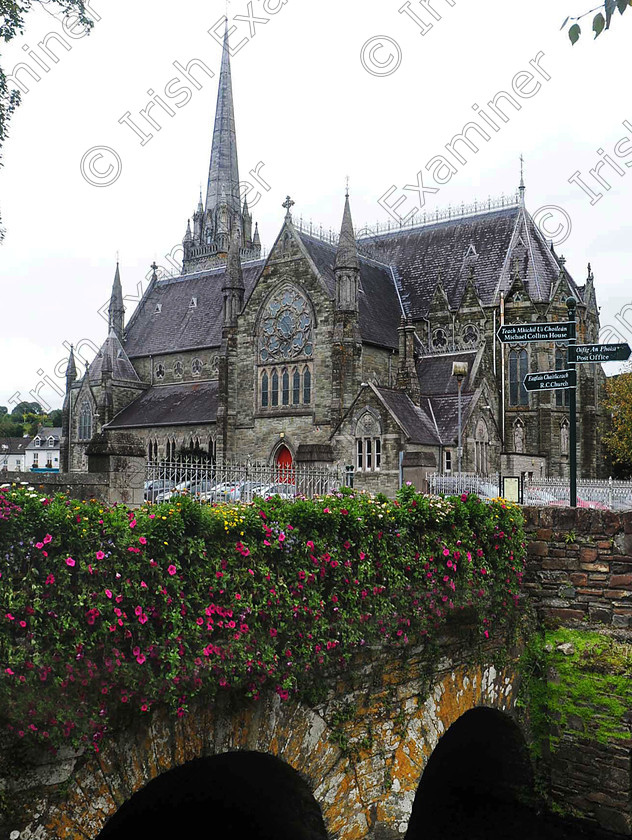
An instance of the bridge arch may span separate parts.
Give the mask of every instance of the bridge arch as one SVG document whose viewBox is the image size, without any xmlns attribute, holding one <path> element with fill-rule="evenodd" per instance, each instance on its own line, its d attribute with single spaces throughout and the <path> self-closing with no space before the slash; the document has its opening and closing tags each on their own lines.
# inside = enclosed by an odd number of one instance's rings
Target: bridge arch
<svg viewBox="0 0 632 840">
<path fill-rule="evenodd" d="M 423 775 L 443 735 L 471 710 L 490 709 L 514 719 L 517 688 L 515 662 L 500 672 L 490 665 L 474 665 L 463 650 L 436 663 L 428 690 L 427 656 L 422 648 L 405 660 L 367 656 L 367 670 L 351 670 L 343 680 L 332 684 L 330 695 L 323 705 L 312 709 L 297 703 L 281 703 L 275 694 L 238 708 L 230 707 L 225 696 L 212 706 L 197 705 L 183 718 L 174 718 L 159 710 L 141 727 L 108 735 L 99 754 L 81 757 L 68 772 L 64 797 L 43 796 L 20 840 L 96 839 L 103 828 L 125 803 L 159 776 L 198 760 L 236 752 L 257 753 L 280 760 L 296 772 L 320 808 L 327 837 L 331 840 L 403 840 L 407 830 Z M 353 708 L 353 714 L 340 713 Z"/>
<path fill-rule="evenodd" d="M 129 800 L 109 819 L 96 840 L 120 840 L 139 836 L 180 837 L 203 837 L 206 828 L 209 836 L 271 840 L 328 840 L 320 809 L 308 785 L 299 773 L 278 758 L 258 752 L 239 750 L 210 757 L 198 758 L 158 776 Z"/>
</svg>

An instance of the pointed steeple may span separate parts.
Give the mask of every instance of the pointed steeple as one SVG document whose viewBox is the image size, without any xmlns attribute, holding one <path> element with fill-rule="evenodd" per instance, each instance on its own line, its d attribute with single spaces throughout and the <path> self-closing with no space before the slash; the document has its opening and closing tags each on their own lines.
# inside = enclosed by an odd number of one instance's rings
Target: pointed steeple
<svg viewBox="0 0 632 840">
<path fill-rule="evenodd" d="M 520 174 L 519 197 L 520 204 L 523 208 L 525 205 L 525 195 L 524 172 L 524 159 L 522 153 L 520 156 Z"/>
<path fill-rule="evenodd" d="M 237 215 L 241 212 L 237 150 L 228 37 L 228 20 L 225 29 L 212 147 L 206 201 L 206 215 L 216 210 L 221 202 L 223 193 L 230 212 Z"/>
<path fill-rule="evenodd" d="M 339 241 L 334 264 L 334 270 L 336 281 L 336 306 L 339 311 L 358 312 L 359 264 L 357 246 L 353 228 L 349 200 L 348 190 L 345 197 L 345 203 Z"/>
<path fill-rule="evenodd" d="M 122 288 L 120 277 L 119 263 L 117 262 L 116 269 L 108 313 L 108 333 L 113 332 L 117 335 L 119 341 L 123 342 L 125 308 L 123 302 Z"/>
<path fill-rule="evenodd" d="M 187 228 L 183 241 L 183 243 L 187 243 L 192 241 L 193 238 L 191 230 L 190 221 L 189 219 L 187 222 Z"/>
<path fill-rule="evenodd" d="M 77 374 L 75 358 L 74 353 L 74 345 L 71 344 L 69 357 L 66 370 L 66 375 L 67 390 L 71 384 L 75 382 L 77 378 Z"/>
<path fill-rule="evenodd" d="M 349 195 L 347 191 L 345 199 L 345 204 L 338 247 L 335 262 L 335 269 L 342 269 L 342 268 L 359 270 L 357 246 L 352 221 L 349 200 Z"/>
<path fill-rule="evenodd" d="M 258 221 L 255 224 L 255 229 L 253 237 L 253 247 L 260 251 L 261 247 L 261 243 L 260 236 L 258 228 Z"/>
</svg>

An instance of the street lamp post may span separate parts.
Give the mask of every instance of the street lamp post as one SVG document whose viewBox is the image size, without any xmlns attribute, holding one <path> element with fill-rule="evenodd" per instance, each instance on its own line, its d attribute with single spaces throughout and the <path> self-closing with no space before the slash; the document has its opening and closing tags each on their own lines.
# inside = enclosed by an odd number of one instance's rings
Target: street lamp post
<svg viewBox="0 0 632 840">
<path fill-rule="evenodd" d="M 458 469 L 460 475 L 462 471 L 462 456 L 463 452 L 462 445 L 462 398 L 461 393 L 463 380 L 467 376 L 468 370 L 468 364 L 465 362 L 453 362 L 452 371 L 452 375 L 457 379 L 458 403 L 458 445 L 457 449 Z"/>
</svg>

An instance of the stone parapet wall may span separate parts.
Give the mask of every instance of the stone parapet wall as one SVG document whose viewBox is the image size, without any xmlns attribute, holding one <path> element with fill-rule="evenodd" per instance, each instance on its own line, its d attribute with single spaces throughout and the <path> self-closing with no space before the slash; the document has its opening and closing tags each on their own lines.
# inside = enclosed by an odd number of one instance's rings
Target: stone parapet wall
<svg viewBox="0 0 632 840">
<path fill-rule="evenodd" d="M 0 477 L 0 484 L 27 484 L 36 490 L 50 496 L 60 493 L 65 493 L 74 499 L 83 500 L 96 499 L 105 503 L 108 499 L 109 487 L 109 473 L 46 473 L 20 472 L 1 472 Z"/>
<path fill-rule="evenodd" d="M 606 625 L 613 628 L 626 629 L 632 628 L 632 511 L 620 514 L 605 510 L 546 507 L 542 508 L 524 507 L 525 527 L 529 539 L 527 570 L 525 588 L 545 624 L 559 623 L 565 625 L 581 622 Z"/>
</svg>

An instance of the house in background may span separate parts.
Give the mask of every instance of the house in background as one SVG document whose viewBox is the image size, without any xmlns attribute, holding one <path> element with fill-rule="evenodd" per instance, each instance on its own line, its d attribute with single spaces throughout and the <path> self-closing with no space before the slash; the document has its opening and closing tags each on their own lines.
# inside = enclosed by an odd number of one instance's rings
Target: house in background
<svg viewBox="0 0 632 840">
<path fill-rule="evenodd" d="M 26 448 L 31 441 L 31 437 L 27 436 L 26 437 L 0 438 L 0 472 L 21 472 L 25 470 Z"/>
<path fill-rule="evenodd" d="M 30 441 L 26 447 L 25 469 L 38 472 L 51 471 L 59 472 L 60 468 L 60 449 L 62 429 L 41 427 L 35 437 Z"/>
</svg>

